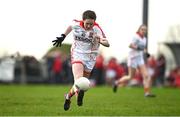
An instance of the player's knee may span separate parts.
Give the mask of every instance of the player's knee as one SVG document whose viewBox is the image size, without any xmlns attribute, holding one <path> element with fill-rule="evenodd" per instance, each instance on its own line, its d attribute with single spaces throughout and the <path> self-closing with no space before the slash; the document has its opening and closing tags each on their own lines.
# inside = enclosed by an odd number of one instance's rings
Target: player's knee
<svg viewBox="0 0 180 117">
<path fill-rule="evenodd" d="M 130 76 L 129 74 L 126 78 L 127 80 L 131 80 L 132 78 L 131 74 Z"/>
</svg>

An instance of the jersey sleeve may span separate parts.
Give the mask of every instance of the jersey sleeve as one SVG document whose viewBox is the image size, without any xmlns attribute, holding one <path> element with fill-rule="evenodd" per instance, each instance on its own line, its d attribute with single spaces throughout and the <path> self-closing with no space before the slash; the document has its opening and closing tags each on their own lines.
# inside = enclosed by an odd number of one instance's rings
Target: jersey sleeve
<svg viewBox="0 0 180 117">
<path fill-rule="evenodd" d="M 95 24 L 94 28 L 95 26 L 94 30 L 98 35 L 104 38 L 106 38 L 106 37 L 101 27 L 97 24 Z"/>
<path fill-rule="evenodd" d="M 141 39 L 137 36 L 136 36 L 134 37 L 133 38 L 131 44 L 133 44 L 137 46 L 142 49 L 144 49 L 146 45 L 145 43 L 146 43 L 144 38 L 143 40 Z"/>
<path fill-rule="evenodd" d="M 139 41 L 137 37 L 138 36 L 134 36 L 131 41 L 130 44 L 134 44 L 137 45 L 138 41 Z"/>
<path fill-rule="evenodd" d="M 77 20 L 74 19 L 70 24 L 70 25 L 72 28 L 73 29 L 74 29 L 78 26 L 79 27 L 81 21 Z"/>
</svg>

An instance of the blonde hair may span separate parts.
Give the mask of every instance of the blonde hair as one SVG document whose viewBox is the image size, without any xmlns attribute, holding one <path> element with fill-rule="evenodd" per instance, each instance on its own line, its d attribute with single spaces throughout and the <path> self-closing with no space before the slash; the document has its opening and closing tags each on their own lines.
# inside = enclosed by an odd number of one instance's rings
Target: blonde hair
<svg viewBox="0 0 180 117">
<path fill-rule="evenodd" d="M 142 26 L 143 28 L 143 26 L 147 27 L 147 25 L 143 24 L 141 24 L 138 29 L 137 32 L 139 32 Z"/>
</svg>

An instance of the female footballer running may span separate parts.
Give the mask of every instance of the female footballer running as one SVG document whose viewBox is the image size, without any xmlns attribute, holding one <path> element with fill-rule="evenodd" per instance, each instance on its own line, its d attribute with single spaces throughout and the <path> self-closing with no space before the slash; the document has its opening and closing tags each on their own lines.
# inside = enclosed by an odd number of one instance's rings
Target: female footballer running
<svg viewBox="0 0 180 117">
<path fill-rule="evenodd" d="M 73 20 L 73 21 L 72 25 L 69 26 L 63 34 L 61 34 L 61 37 L 57 37 L 57 39 L 53 41 L 54 43 L 53 45 L 57 47 L 60 45 L 60 47 L 63 40 L 64 40 L 67 35 L 71 32 L 73 32 L 74 41 L 73 42 L 71 48 L 71 58 L 72 68 L 74 79 L 74 83 L 78 78 L 83 77 L 89 78 L 91 72 L 95 64 L 97 55 L 98 55 L 98 51 L 100 44 L 106 47 L 109 47 L 110 45 L 106 38 L 106 37 L 100 26 L 95 22 L 96 18 L 96 15 L 94 11 L 88 10 L 84 12 L 82 16 L 82 20 Z M 85 91 L 79 90 L 74 86 L 73 85 L 69 92 L 65 96 L 64 110 L 68 110 L 70 107 L 71 101 L 71 97 L 76 94 L 77 96 L 77 104 L 78 106 L 82 106 L 83 102 L 84 92 Z"/>
<path fill-rule="evenodd" d="M 133 78 L 134 78 L 136 70 L 137 69 L 139 70 L 143 77 L 143 79 L 144 93 L 145 97 L 155 97 L 155 95 L 150 93 L 151 83 L 151 79 L 148 73 L 144 60 L 144 54 L 145 52 L 147 56 L 148 55 L 146 47 L 146 37 L 145 37 L 147 30 L 147 26 L 143 24 L 139 27 L 137 32 L 133 38 L 132 39 L 129 46 L 130 49 L 128 57 L 128 75 L 124 76 L 115 82 L 113 86 L 113 91 L 116 92 L 118 87 L 118 85 L 122 84 L 128 81 Z"/>
</svg>

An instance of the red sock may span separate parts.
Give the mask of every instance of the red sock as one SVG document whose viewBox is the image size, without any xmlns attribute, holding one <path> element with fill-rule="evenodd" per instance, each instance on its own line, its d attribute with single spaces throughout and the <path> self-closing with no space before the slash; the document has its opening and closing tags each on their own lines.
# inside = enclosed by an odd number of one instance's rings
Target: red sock
<svg viewBox="0 0 180 117">
<path fill-rule="evenodd" d="M 71 98 L 75 93 L 75 92 L 71 90 L 68 94 L 68 97 Z"/>
</svg>

